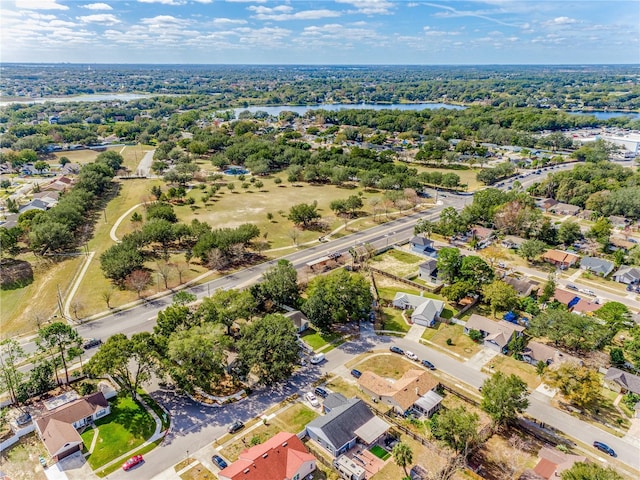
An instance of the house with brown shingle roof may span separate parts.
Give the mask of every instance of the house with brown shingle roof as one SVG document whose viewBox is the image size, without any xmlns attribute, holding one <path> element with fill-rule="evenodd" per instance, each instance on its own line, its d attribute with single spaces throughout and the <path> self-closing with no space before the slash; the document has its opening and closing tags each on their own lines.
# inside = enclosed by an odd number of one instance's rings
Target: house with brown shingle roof
<svg viewBox="0 0 640 480">
<path fill-rule="evenodd" d="M 587 458 L 583 456 L 564 453 L 558 450 L 547 447 L 543 447 L 538 453 L 539 461 L 534 470 L 535 473 L 541 477 L 547 480 L 559 478 L 562 472 L 571 468 L 576 462 L 588 462 Z"/>
<path fill-rule="evenodd" d="M 556 289 L 552 298 L 552 299 L 566 306 L 572 313 L 585 314 L 593 312 L 602 307 L 602 305 L 597 303 L 588 301 L 572 292 L 560 289 Z"/>
<path fill-rule="evenodd" d="M 280 432 L 264 443 L 254 446 L 241 452 L 237 460 L 219 472 L 217 477 L 221 480 L 278 480 L 301 479 L 306 478 L 316 470 L 316 459 L 307 449 L 300 439 L 294 434 L 286 432 Z"/>
<path fill-rule="evenodd" d="M 46 412 L 35 420 L 36 430 L 53 460 L 57 461 L 70 455 L 82 449 L 83 442 L 77 430 L 110 413 L 110 405 L 101 391 L 72 401 Z"/>
<path fill-rule="evenodd" d="M 365 371 L 358 380 L 358 384 L 361 390 L 373 399 L 391 407 L 399 413 L 404 414 L 416 406 L 414 405 L 424 396 L 431 392 L 435 393 L 435 389 L 439 386 L 438 380 L 426 370 L 418 369 L 410 369 L 399 379 L 392 382 L 369 371 Z M 438 410 L 442 397 L 426 412 L 421 411 L 420 413 L 430 416 Z"/>
<path fill-rule="evenodd" d="M 580 258 L 579 256 L 569 252 L 554 249 L 550 249 L 542 255 L 542 259 L 547 262 L 557 266 L 561 268 L 567 268 L 572 266 L 578 262 Z"/>
<path fill-rule="evenodd" d="M 530 341 L 524 349 L 522 353 L 522 360 L 533 365 L 537 365 L 540 361 L 548 365 L 558 365 L 567 362 L 574 363 L 578 365 L 582 364 L 581 360 L 571 355 L 564 353 L 557 349 L 549 345 L 534 341 Z"/>
</svg>

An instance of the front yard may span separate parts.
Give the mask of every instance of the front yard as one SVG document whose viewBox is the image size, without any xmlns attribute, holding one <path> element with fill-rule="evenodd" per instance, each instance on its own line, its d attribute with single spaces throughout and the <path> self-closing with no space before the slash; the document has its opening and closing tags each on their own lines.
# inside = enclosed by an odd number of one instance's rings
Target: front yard
<svg viewBox="0 0 640 480">
<path fill-rule="evenodd" d="M 153 434 L 155 427 L 155 422 L 150 414 L 139 404 L 133 401 L 129 396 L 119 395 L 111 404 L 111 413 L 107 416 L 94 422 L 99 434 L 93 451 L 87 458 L 88 463 L 94 470 L 138 447 Z M 91 428 L 82 433 L 82 437 L 87 449 L 91 446 L 91 442 L 95 433 Z"/>
<path fill-rule="evenodd" d="M 534 390 L 540 385 L 541 380 L 536 371 L 536 367 L 525 362 L 517 360 L 512 357 L 504 355 L 497 355 L 484 367 L 486 371 L 493 373 L 499 371 L 507 375 L 514 374 L 516 375 L 526 382 L 530 390 Z"/>
<path fill-rule="evenodd" d="M 296 434 L 303 430 L 307 424 L 318 416 L 319 412 L 310 408 L 302 403 L 296 403 L 272 418 L 267 424 L 263 424 L 252 430 L 243 434 L 240 432 L 233 442 L 227 445 L 221 450 L 221 454 L 227 459 L 233 461 L 237 460 L 239 454 L 243 450 L 257 444 L 262 443 L 280 432 L 284 431 Z"/>
<path fill-rule="evenodd" d="M 408 361 L 404 357 L 397 354 L 389 353 L 384 353 L 371 356 L 362 362 L 357 364 L 357 369 L 361 371 L 370 371 L 384 378 L 391 378 L 396 380 L 402 377 L 407 371 L 412 369 L 421 368 L 417 363 Z"/>
<path fill-rule="evenodd" d="M 342 336 L 338 333 L 324 333 L 316 330 L 310 327 L 301 335 L 301 339 L 311 347 L 315 352 L 331 343 L 338 341 Z"/>
<path fill-rule="evenodd" d="M 436 323 L 435 328 L 428 328 L 423 335 L 422 339 L 433 343 L 441 347 L 446 351 L 450 352 L 465 358 L 469 358 L 478 352 L 483 348 L 468 337 L 464 332 L 463 326 L 455 324 Z M 451 344 L 446 344 L 449 339 Z"/>
</svg>

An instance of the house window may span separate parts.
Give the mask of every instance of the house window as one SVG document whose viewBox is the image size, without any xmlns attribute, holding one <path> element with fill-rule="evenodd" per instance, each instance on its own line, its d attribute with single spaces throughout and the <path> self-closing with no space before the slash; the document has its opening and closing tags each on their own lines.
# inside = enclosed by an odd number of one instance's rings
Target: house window
<svg viewBox="0 0 640 480">
<path fill-rule="evenodd" d="M 107 414 L 106 409 L 104 409 L 99 411 L 95 414 L 95 418 L 99 418 Z"/>
<path fill-rule="evenodd" d="M 299 480 L 300 476 L 301 475 L 298 474 L 294 475 L 294 476 L 292 480 Z"/>
</svg>

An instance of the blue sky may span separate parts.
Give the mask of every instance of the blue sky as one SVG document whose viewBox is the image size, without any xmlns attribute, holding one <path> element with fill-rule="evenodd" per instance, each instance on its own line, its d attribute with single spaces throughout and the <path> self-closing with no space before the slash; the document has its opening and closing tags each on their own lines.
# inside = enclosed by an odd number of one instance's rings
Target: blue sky
<svg viewBox="0 0 640 480">
<path fill-rule="evenodd" d="M 562 0 L 499 0 L 455 1 L 387 0 L 278 0 L 0 0 L 0 61 L 7 62 L 269 64 L 539 64 L 640 63 L 640 2 L 636 0 L 589 0 L 577 2 Z"/>
</svg>

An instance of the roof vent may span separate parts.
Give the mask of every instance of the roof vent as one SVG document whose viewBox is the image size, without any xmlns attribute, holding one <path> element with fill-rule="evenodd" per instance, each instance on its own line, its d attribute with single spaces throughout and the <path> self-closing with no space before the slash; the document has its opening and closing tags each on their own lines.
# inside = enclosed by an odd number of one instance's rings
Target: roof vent
<svg viewBox="0 0 640 480">
<path fill-rule="evenodd" d="M 288 442 L 284 441 L 286 442 L 282 443 L 282 447 L 286 447 L 288 444 Z"/>
<path fill-rule="evenodd" d="M 249 467 L 248 469 L 247 467 L 243 472 L 243 473 L 248 474 L 250 471 Z"/>
<path fill-rule="evenodd" d="M 262 458 L 267 458 L 268 457 L 268 453 L 266 453 L 262 455 Z"/>
</svg>

